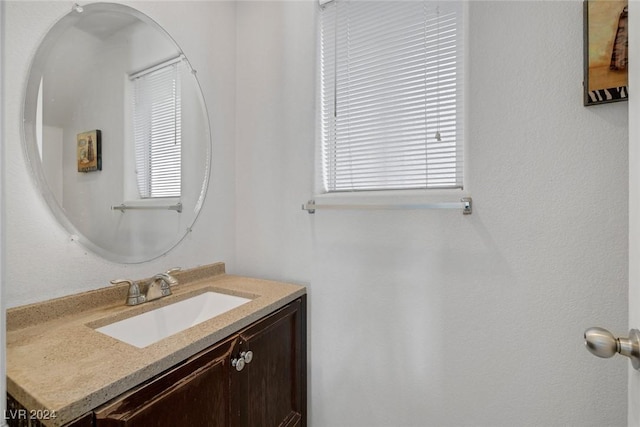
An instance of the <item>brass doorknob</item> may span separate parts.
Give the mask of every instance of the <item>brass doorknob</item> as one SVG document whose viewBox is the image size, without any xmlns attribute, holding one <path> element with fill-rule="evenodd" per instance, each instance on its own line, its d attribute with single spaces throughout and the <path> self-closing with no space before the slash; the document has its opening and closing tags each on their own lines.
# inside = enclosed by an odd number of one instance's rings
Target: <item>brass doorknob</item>
<svg viewBox="0 0 640 427">
<path fill-rule="evenodd" d="M 597 327 L 593 327 L 586 330 L 584 334 L 585 344 L 586 348 L 593 354 L 598 357 L 605 358 L 609 358 L 618 353 L 630 358 L 632 365 L 636 370 L 640 370 L 640 331 L 636 329 L 630 329 L 628 338 L 616 338 L 612 333 L 605 329 Z"/>
</svg>

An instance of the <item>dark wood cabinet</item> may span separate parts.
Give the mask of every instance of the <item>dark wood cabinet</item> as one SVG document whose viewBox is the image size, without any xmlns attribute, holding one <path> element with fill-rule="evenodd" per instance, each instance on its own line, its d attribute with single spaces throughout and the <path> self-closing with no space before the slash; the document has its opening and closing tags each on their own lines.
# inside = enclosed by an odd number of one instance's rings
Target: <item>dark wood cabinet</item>
<svg viewBox="0 0 640 427">
<path fill-rule="evenodd" d="M 240 353 L 251 351 L 253 355 L 252 359 L 237 376 L 241 384 L 239 398 L 241 404 L 238 409 L 240 426 L 306 426 L 306 362 L 304 335 L 300 333 L 306 329 L 304 310 L 301 301 L 290 305 L 240 332 Z"/>
<path fill-rule="evenodd" d="M 95 410 L 95 427 L 186 427 L 197 426 L 220 427 L 247 427 L 306 426 L 306 299 L 303 297 L 258 321 L 222 342 L 207 349 L 147 383 Z"/>
<path fill-rule="evenodd" d="M 160 427 L 193 426 L 229 427 L 236 425 L 232 421 L 229 410 L 232 392 L 230 378 L 231 369 L 229 359 L 238 346 L 238 338 L 234 337 L 216 345 L 193 357 L 182 364 L 94 411 L 96 427 L 140 427 L 155 426 Z"/>
<path fill-rule="evenodd" d="M 67 426 L 124 427 L 282 427 L 306 426 L 306 295 L 298 299 L 137 387 L 110 401 L 84 416 L 81 424 L 74 422 Z M 10 421 L 9 426 L 19 425 Z"/>
</svg>

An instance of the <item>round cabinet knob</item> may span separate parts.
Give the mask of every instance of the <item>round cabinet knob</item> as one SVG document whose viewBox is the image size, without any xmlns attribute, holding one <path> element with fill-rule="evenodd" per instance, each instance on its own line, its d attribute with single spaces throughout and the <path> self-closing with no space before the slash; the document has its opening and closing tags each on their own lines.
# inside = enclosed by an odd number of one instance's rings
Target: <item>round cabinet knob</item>
<svg viewBox="0 0 640 427">
<path fill-rule="evenodd" d="M 234 358 L 231 363 L 234 368 L 238 371 L 242 371 L 243 370 L 245 365 L 245 361 L 243 357 L 241 357 L 237 359 Z"/>
<path fill-rule="evenodd" d="M 253 359 L 253 352 L 251 351 L 245 351 L 247 352 L 242 352 L 240 355 L 248 365 L 249 362 L 250 364 Z"/>
<path fill-rule="evenodd" d="M 584 336 L 586 349 L 599 358 L 609 358 L 618 353 L 630 358 L 632 365 L 635 369 L 640 370 L 640 332 L 636 329 L 630 329 L 628 338 L 616 338 L 612 333 L 605 329 L 597 327 L 586 329 Z"/>
</svg>

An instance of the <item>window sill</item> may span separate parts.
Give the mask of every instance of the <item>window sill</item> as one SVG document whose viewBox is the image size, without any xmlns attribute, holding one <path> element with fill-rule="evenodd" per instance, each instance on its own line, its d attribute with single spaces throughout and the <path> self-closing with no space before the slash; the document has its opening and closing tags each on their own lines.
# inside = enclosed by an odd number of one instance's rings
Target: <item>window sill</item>
<svg viewBox="0 0 640 427">
<path fill-rule="evenodd" d="M 438 203 L 436 202 L 456 202 L 465 197 L 470 197 L 470 192 L 460 189 L 436 189 L 432 190 L 401 190 L 379 191 L 368 191 L 325 193 L 317 193 L 313 196 L 316 202 L 329 203 L 352 203 L 363 204 L 367 203 L 376 204 L 380 203 L 389 204 Z"/>
</svg>

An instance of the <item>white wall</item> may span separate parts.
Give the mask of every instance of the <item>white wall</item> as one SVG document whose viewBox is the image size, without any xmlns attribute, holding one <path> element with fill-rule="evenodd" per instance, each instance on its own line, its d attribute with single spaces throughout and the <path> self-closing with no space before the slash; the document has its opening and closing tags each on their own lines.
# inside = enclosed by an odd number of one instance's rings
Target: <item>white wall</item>
<svg viewBox="0 0 640 427">
<path fill-rule="evenodd" d="M 6 346 L 5 328 L 6 322 L 6 317 L 4 307 L 6 303 L 5 290 L 6 285 L 5 252 L 5 240 L 0 237 L 0 348 L 3 349 L 0 353 L 0 396 L 6 396 L 6 353 L 4 350 Z M 4 2 L 0 2 L 0 99 L 5 100 L 5 82 L 4 78 L 5 62 L 5 23 L 5 7 Z M 5 200 L 4 196 L 5 188 L 5 170 L 3 166 L 0 166 L 0 236 L 4 236 L 6 231 L 5 220 Z M 0 132 L 0 165 L 3 165 L 5 161 L 5 136 L 3 132 Z M 4 129 L 6 124 L 5 117 L 5 106 L 3 101 L 0 105 L 0 129 Z M 6 409 L 6 399 L 0 399 L 0 412 L 4 414 Z M 6 425 L 6 421 L 2 420 L 0 423 L 1 427 Z"/>
<path fill-rule="evenodd" d="M 6 142 L 6 156 L 2 167 L 6 171 L 5 196 L 6 229 L 2 231 L 6 244 L 5 294 L 8 307 L 106 286 L 110 279 L 121 277 L 141 278 L 173 266 L 192 267 L 222 260 L 233 268 L 235 253 L 234 247 L 235 167 L 233 160 L 235 156 L 235 4 L 231 2 L 202 2 L 158 1 L 122 2 L 143 12 L 164 27 L 182 49 L 196 70 L 207 103 L 212 132 L 213 154 L 211 180 L 206 201 L 193 230 L 177 248 L 155 261 L 133 265 L 118 264 L 105 261 L 87 251 L 71 239 L 57 222 L 39 196 L 21 148 L 21 107 L 29 65 L 39 42 L 53 24 L 71 9 L 72 2 L 49 1 L 7 1 L 6 6 L 5 73 L 6 91 L 5 104 L 6 126 L 3 131 Z"/>
<path fill-rule="evenodd" d="M 629 121 L 629 328 L 640 329 L 640 177 L 640 121 L 636 120 L 640 112 L 640 97 L 632 96 L 629 100 L 629 118 L 634 118 Z M 640 427 L 640 373 L 629 366 L 628 426 Z M 629 15 L 630 25 L 629 40 L 638 40 L 640 35 L 640 2 L 634 0 L 629 2 Z M 640 84 L 640 77 L 638 64 L 634 60 L 629 63 L 629 86 L 639 88 Z M 640 58 L 640 45 L 632 42 L 629 47 L 631 58 Z"/>
<path fill-rule="evenodd" d="M 141 277 L 174 265 L 192 266 L 213 261 L 226 261 L 230 272 L 308 283 L 310 295 L 310 410 L 312 426 L 604 426 L 626 425 L 626 360 L 598 360 L 581 348 L 584 328 L 598 324 L 621 334 L 627 330 L 627 104 L 582 108 L 582 2 L 471 2 L 468 167 L 475 213 L 467 218 L 454 211 L 400 212 L 319 212 L 313 217 L 300 210 L 300 204 L 312 196 L 315 111 L 315 1 L 298 2 L 127 2 L 158 21 L 176 40 L 196 67 L 209 109 L 214 143 L 213 182 L 195 233 L 162 260 L 128 266 L 104 262 L 70 241 L 37 194 L 20 148 L 20 106 L 29 60 L 46 29 L 71 6 L 66 2 L 6 2 L 4 111 L 5 239 L 4 289 L 10 306 L 103 286 L 115 276 Z"/>
<path fill-rule="evenodd" d="M 310 408 L 312 426 L 626 426 L 626 360 L 598 360 L 582 348 L 584 329 L 596 324 L 625 335 L 627 328 L 627 140 L 628 123 L 626 103 L 586 108 L 582 107 L 582 2 L 470 2 L 469 115 L 468 174 L 475 212 L 468 218 L 456 211 L 394 212 L 319 211 L 313 217 L 300 210 L 300 204 L 310 198 L 313 184 L 316 2 L 240 2 L 237 11 L 237 212 L 236 273 L 309 283 L 310 301 Z"/>
<path fill-rule="evenodd" d="M 63 195 L 62 172 L 63 158 L 62 154 L 63 150 L 63 129 L 58 127 L 46 125 L 42 127 L 42 141 L 47 141 L 42 147 L 43 152 L 42 157 L 42 163 L 43 173 L 46 178 L 52 193 L 57 200 L 62 200 Z"/>
<path fill-rule="evenodd" d="M 295 2 L 261 1 L 240 1 L 237 5 L 236 124 L 236 195 L 237 199 L 236 226 L 237 261 L 241 272 L 305 283 L 310 280 L 314 264 L 308 215 L 303 213 L 299 207 L 313 194 L 313 147 L 315 135 L 315 46 L 314 1 L 308 0 Z"/>
<path fill-rule="evenodd" d="M 117 240 L 118 222 L 131 218 L 109 208 L 123 202 L 124 146 L 122 142 L 124 136 L 123 107 L 127 102 L 124 91 L 124 75 L 130 68 L 127 45 L 122 39 L 134 39 L 130 34 L 113 36 L 104 40 L 98 40 L 81 30 L 73 28 L 60 37 L 64 55 L 55 50 L 50 56 L 60 62 L 70 61 L 65 65 L 47 62 L 47 66 L 59 72 L 45 74 L 44 85 L 44 99 L 48 102 L 59 91 L 59 87 L 66 88 L 67 102 L 46 104 L 44 108 L 45 124 L 53 109 L 55 115 L 60 117 L 58 124 L 64 128 L 62 157 L 63 197 L 57 200 L 70 221 L 82 235 L 95 242 L 102 242 L 99 246 L 109 252 L 116 252 L 123 244 L 126 253 L 130 251 L 130 244 Z M 95 129 L 101 129 L 103 169 L 98 172 L 78 173 L 77 134 Z M 66 71 L 74 67 L 82 71 L 75 76 L 76 84 L 66 86 L 58 82 L 63 79 L 73 77 Z M 87 46 L 73 53 L 64 51 L 72 51 L 77 39 Z M 43 146 L 49 145 L 49 141 L 44 139 Z M 55 79 L 49 80 L 49 74 L 53 74 Z M 54 95 L 46 95 L 50 91 L 54 91 Z"/>
</svg>

